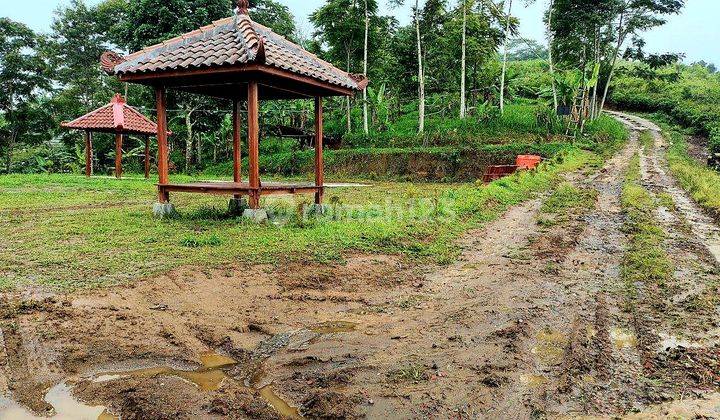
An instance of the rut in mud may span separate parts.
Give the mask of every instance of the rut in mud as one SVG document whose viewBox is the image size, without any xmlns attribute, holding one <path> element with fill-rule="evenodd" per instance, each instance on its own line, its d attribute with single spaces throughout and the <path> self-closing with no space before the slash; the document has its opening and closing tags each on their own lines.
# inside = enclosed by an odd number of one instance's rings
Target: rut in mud
<svg viewBox="0 0 720 420">
<path fill-rule="evenodd" d="M 695 226 L 698 219 L 711 228 L 712 222 L 688 211 L 664 164 L 661 137 L 651 147 L 642 148 L 636 132 L 627 146 L 601 168 L 567 176 L 568 191 L 579 191 L 590 203 L 559 213 L 548 212 L 553 195 L 538 197 L 513 208 L 501 218 L 462 237 L 462 258 L 448 267 L 416 267 L 395 256 L 349 255 L 343 265 L 293 263 L 283 266 L 228 267 L 221 269 L 181 269 L 131 287 L 67 296 L 40 295 L 29 292 L 3 297 L 0 319 L 0 393 L 13 399 L 0 399 L 0 417 L 12 410 L 42 414 L 62 411 L 47 391 L 65 383 L 72 393 L 70 400 L 105 416 L 120 415 L 123 419 L 182 418 L 271 418 L 304 416 L 310 418 L 519 418 L 561 416 L 683 412 L 706 415 L 717 409 L 719 400 L 702 401 L 697 398 L 720 387 L 708 366 L 718 371 L 717 326 L 718 267 L 712 252 L 712 232 Z M 627 311 L 621 272 L 627 241 L 620 195 L 635 154 L 641 155 L 644 186 L 669 207 L 659 208 L 656 218 L 667 232 L 666 250 L 675 265 L 674 279 L 661 294 L 637 284 L 642 297 L 635 311 Z M 631 125 L 643 131 L 648 123 L 636 119 Z M 684 397 L 696 398 L 686 403 L 670 402 Z"/>
</svg>

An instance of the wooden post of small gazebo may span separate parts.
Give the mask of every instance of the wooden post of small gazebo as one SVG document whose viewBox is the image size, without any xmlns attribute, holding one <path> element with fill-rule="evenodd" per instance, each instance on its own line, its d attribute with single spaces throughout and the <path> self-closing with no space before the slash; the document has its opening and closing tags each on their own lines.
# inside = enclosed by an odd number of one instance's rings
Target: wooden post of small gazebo
<svg viewBox="0 0 720 420">
<path fill-rule="evenodd" d="M 230 207 L 238 203 L 242 196 L 248 196 L 248 207 L 242 215 L 257 220 L 267 219 L 267 213 L 260 207 L 260 200 L 263 195 L 309 193 L 314 194 L 315 210 L 321 213 L 324 191 L 322 97 L 350 96 L 366 88 L 368 81 L 364 76 L 352 75 L 322 60 L 264 26 L 256 23 L 249 16 L 249 0 L 237 0 L 235 15 L 124 57 L 112 52 L 105 52 L 101 58 L 102 68 L 109 74 L 118 76 L 121 81 L 155 87 L 156 93 L 159 180 L 158 187 L 158 204 L 154 207 L 155 215 L 162 217 L 175 212 L 169 201 L 171 192 L 190 192 L 232 196 Z M 166 97 L 168 89 L 228 100 L 232 102 L 233 124 L 233 182 L 212 182 L 185 184 L 170 183 L 168 172 Z M 294 99 L 311 99 L 315 101 L 315 178 L 313 183 L 295 184 L 262 183 L 260 179 L 259 150 L 260 100 L 289 100 Z M 241 174 L 240 101 L 247 101 L 247 137 L 248 169 L 247 182 L 243 182 Z"/>
<path fill-rule="evenodd" d="M 118 179 L 122 177 L 123 172 L 122 161 L 124 135 L 140 135 L 145 136 L 145 178 L 149 177 L 150 166 L 149 155 L 149 140 L 147 136 L 156 134 L 158 129 L 156 124 L 144 116 L 134 108 L 128 105 L 125 100 L 120 94 L 116 94 L 110 103 L 70 122 L 62 122 L 61 127 L 85 131 L 85 176 L 90 177 L 93 172 L 93 132 L 115 134 L 115 175 Z"/>
<path fill-rule="evenodd" d="M 85 171 L 86 177 L 90 178 L 92 176 L 93 168 L 93 158 L 92 139 L 92 135 L 90 131 L 86 129 L 85 134 Z"/>
</svg>

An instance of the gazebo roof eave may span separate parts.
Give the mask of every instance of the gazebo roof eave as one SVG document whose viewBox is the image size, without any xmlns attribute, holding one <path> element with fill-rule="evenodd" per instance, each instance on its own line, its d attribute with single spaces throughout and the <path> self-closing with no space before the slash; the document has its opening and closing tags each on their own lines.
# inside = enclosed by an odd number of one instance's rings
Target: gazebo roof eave
<svg viewBox="0 0 720 420">
<path fill-rule="evenodd" d="M 77 127 L 69 126 L 65 123 L 61 123 L 61 127 L 66 129 L 87 132 L 111 134 L 153 136 L 157 134 L 157 130 L 151 131 L 129 130 L 125 129 L 99 128 L 81 127 Z M 168 136 L 172 134 L 171 132 L 168 132 Z"/>
<path fill-rule="evenodd" d="M 303 75 L 299 75 L 292 72 L 261 64 L 241 64 L 239 65 L 163 71 L 140 72 L 120 74 L 117 76 L 120 81 L 124 82 L 155 86 L 163 86 L 172 90 L 183 90 L 182 82 L 191 80 L 195 87 L 203 86 L 203 82 L 210 86 L 217 86 L 218 79 L 226 82 L 247 83 L 252 81 L 282 91 L 288 92 L 287 99 L 294 99 L 302 97 L 317 97 L 352 96 L 357 91 Z M 196 89 L 194 93 L 203 94 Z M 217 96 L 210 94 L 205 94 L 209 96 Z M 288 87 L 287 83 L 294 87 Z"/>
</svg>

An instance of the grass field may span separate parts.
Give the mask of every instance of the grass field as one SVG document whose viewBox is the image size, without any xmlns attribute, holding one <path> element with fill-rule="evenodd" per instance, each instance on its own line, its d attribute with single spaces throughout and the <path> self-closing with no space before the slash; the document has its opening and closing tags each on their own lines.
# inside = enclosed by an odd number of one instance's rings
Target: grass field
<svg viewBox="0 0 720 420">
<path fill-rule="evenodd" d="M 150 216 L 156 193 L 153 180 L 96 178 L 90 179 L 69 175 L 13 175 L 0 177 L 0 280 L 0 289 L 38 286 L 61 290 L 71 290 L 123 284 L 166 271 L 177 265 L 217 266 L 225 264 L 258 263 L 276 263 L 285 259 L 338 260 L 347 252 L 392 253 L 430 262 L 447 263 L 458 254 L 452 241 L 463 231 L 496 217 L 509 206 L 527 199 L 556 185 L 561 173 L 597 164 L 603 160 L 596 154 L 575 149 L 542 166 L 539 171 L 510 177 L 486 186 L 471 184 L 374 183 L 371 187 L 331 189 L 326 198 L 336 210 L 335 217 L 318 220 L 302 218 L 296 210 L 311 197 L 277 198 L 265 202 L 264 206 L 285 215 L 281 224 L 253 225 L 225 214 L 226 198 L 200 195 L 176 194 L 172 199 L 182 215 L 177 220 L 159 221 Z M 176 176 L 177 181 L 190 180 Z"/>
</svg>

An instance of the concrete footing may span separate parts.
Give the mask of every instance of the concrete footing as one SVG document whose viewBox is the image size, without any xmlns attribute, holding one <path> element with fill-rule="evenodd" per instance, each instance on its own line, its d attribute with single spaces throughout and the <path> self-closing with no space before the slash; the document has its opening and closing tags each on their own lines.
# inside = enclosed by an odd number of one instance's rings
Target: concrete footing
<svg viewBox="0 0 720 420">
<path fill-rule="evenodd" d="M 249 208 L 247 200 L 244 198 L 233 198 L 229 200 L 228 207 L 228 211 L 231 215 L 238 216 L 243 215 L 244 211 Z"/>
<path fill-rule="evenodd" d="M 153 213 L 154 217 L 162 219 L 171 218 L 177 217 L 178 215 L 177 211 L 172 203 L 155 203 L 153 207 Z"/>
<path fill-rule="evenodd" d="M 264 209 L 245 209 L 243 212 L 242 217 L 253 222 L 258 223 L 263 223 L 268 221 L 268 212 Z"/>
</svg>

